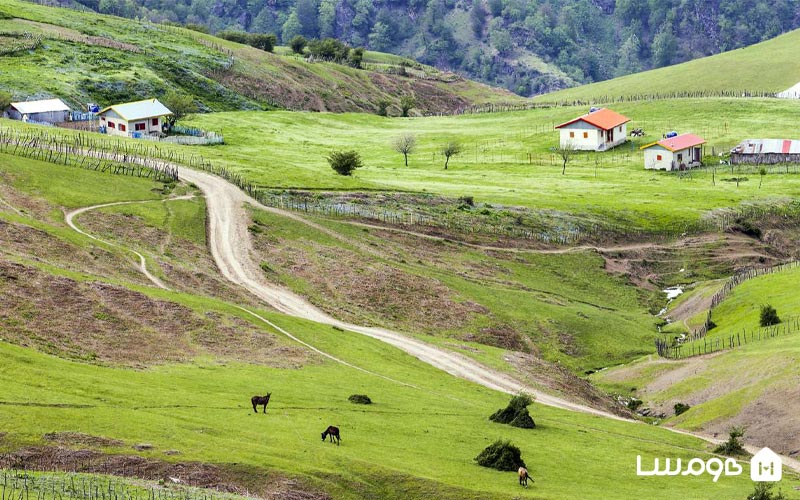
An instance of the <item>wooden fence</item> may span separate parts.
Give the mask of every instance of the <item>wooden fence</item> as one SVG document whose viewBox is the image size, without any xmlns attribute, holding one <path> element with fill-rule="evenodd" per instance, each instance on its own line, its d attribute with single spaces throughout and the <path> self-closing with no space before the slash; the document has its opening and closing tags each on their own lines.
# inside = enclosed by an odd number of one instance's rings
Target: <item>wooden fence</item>
<svg viewBox="0 0 800 500">
<path fill-rule="evenodd" d="M 120 149 L 104 150 L 85 143 L 80 135 L 72 139 L 59 135 L 36 131 L 23 132 L 0 128 L 0 152 L 51 163 L 116 174 L 147 178 L 162 182 L 178 181 L 178 170 L 176 166 L 154 159 L 135 157 Z"/>
<path fill-rule="evenodd" d="M 727 336 L 710 339 L 702 338 L 702 346 L 698 340 L 691 342 L 679 344 L 669 344 L 666 340 L 656 339 L 656 345 L 658 353 L 661 357 L 672 359 L 684 359 L 726 350 L 730 350 L 765 340 L 795 334 L 800 331 L 800 318 L 793 316 L 776 325 L 756 329 L 744 330 Z"/>
<path fill-rule="evenodd" d="M 684 344 L 695 343 L 705 338 L 713 326 L 712 317 L 713 310 L 723 301 L 728 297 L 735 287 L 750 279 L 766 275 L 793 269 L 800 267 L 800 261 L 794 261 L 770 267 L 756 268 L 745 269 L 737 273 L 726 281 L 722 288 L 715 293 L 711 299 L 710 306 L 703 324 L 688 335 L 684 337 L 682 341 L 678 343 L 671 343 L 664 339 L 659 338 L 655 341 L 658 354 L 664 357 L 670 357 L 674 350 Z M 706 354 L 706 350 L 701 351 L 698 347 L 698 354 Z M 719 339 L 715 340 L 719 343 Z"/>
</svg>

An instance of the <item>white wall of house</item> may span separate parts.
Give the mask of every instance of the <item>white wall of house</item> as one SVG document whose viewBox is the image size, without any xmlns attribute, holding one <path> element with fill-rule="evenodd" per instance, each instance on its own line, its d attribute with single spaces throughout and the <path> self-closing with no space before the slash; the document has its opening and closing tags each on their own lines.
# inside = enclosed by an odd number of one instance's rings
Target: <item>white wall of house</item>
<svg viewBox="0 0 800 500">
<path fill-rule="evenodd" d="M 109 110 L 100 117 L 100 125 L 106 127 L 106 134 L 113 135 L 131 137 L 137 132 L 143 135 L 149 135 L 152 133 L 158 133 L 162 132 L 162 126 L 164 122 L 164 117 L 155 117 L 130 121 L 125 120 L 112 110 Z"/>
<path fill-rule="evenodd" d="M 664 170 L 672 170 L 673 153 L 660 145 L 654 145 L 644 150 L 644 159 L 645 169 Z"/>
<path fill-rule="evenodd" d="M 603 131 L 594 126 L 582 121 L 579 121 L 566 126 L 560 129 L 560 143 L 563 148 L 570 142 L 577 150 L 584 150 L 593 151 L 598 149 L 603 142 Z"/>
<path fill-rule="evenodd" d="M 693 161 L 692 154 L 694 147 L 684 149 L 673 152 L 659 145 L 654 145 L 644 150 L 644 160 L 646 169 L 656 169 L 669 171 L 674 169 L 678 169 L 680 164 L 683 163 L 689 168 L 699 165 L 701 163 Z"/>
<path fill-rule="evenodd" d="M 560 129 L 560 143 L 563 148 L 570 140 L 577 150 L 600 151 L 610 149 L 627 141 L 627 123 L 613 128 L 613 135 L 610 141 L 608 132 L 583 121 L 578 121 Z"/>
</svg>

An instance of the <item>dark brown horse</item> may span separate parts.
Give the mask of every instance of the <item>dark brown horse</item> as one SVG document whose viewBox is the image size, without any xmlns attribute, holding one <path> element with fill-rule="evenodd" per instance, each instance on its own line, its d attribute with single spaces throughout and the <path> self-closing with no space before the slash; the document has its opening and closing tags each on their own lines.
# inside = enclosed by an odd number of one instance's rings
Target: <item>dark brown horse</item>
<svg viewBox="0 0 800 500">
<path fill-rule="evenodd" d="M 340 432 L 338 427 L 334 426 L 329 426 L 325 431 L 321 433 L 322 441 L 325 441 L 326 437 L 329 437 L 331 442 L 334 442 L 334 437 L 338 447 L 340 440 Z"/>
<path fill-rule="evenodd" d="M 266 413 L 266 408 L 268 403 L 270 399 L 271 393 L 269 393 L 265 396 L 254 396 L 250 399 L 255 413 L 257 413 L 257 405 L 263 405 L 263 413 Z"/>
</svg>

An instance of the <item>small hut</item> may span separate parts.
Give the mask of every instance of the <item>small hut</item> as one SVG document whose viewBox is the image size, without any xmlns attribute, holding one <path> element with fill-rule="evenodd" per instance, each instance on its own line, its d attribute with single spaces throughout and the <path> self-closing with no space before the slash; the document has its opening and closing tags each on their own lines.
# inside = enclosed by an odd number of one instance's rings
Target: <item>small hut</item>
<svg viewBox="0 0 800 500">
<path fill-rule="evenodd" d="M 110 135 L 116 135 L 137 138 L 147 135 L 161 135 L 168 116 L 173 114 L 169 109 L 156 99 L 145 100 L 115 105 L 107 107 L 99 112 L 101 130 Z"/>
<path fill-rule="evenodd" d="M 645 169 L 657 169 L 670 171 L 678 169 L 683 170 L 701 165 L 702 157 L 702 146 L 707 141 L 695 135 L 687 133 L 679 135 L 675 134 L 664 139 L 641 147 L 644 152 L 644 163 Z"/>
<path fill-rule="evenodd" d="M 560 146 L 565 147 L 570 146 L 577 150 L 600 151 L 605 151 L 627 141 L 627 123 L 632 120 L 607 108 L 591 108 L 589 113 L 578 117 L 554 127 L 560 130 Z"/>
<path fill-rule="evenodd" d="M 790 163 L 800 163 L 800 141 L 787 139 L 748 139 L 743 141 L 731 150 L 730 160 L 732 164 L 767 164 Z"/>
<path fill-rule="evenodd" d="M 28 122 L 33 122 L 54 124 L 64 122 L 68 120 L 70 109 L 64 102 L 57 98 L 53 99 L 19 102 L 12 103 L 5 113 L 10 119 Z"/>
</svg>

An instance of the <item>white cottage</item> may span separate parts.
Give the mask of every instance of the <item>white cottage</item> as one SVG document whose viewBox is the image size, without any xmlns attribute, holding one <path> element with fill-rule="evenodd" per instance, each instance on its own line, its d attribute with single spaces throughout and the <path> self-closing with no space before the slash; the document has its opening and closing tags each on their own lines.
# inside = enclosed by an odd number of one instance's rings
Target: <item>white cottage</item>
<svg viewBox="0 0 800 500">
<path fill-rule="evenodd" d="M 34 122 L 55 124 L 67 121 L 69 115 L 70 109 L 64 102 L 57 98 L 53 99 L 19 102 L 15 102 L 11 104 L 5 113 L 10 119 L 28 122 Z"/>
<path fill-rule="evenodd" d="M 571 146 L 578 150 L 595 151 L 604 151 L 612 148 L 627 141 L 627 123 L 630 119 L 607 108 L 593 108 L 589 113 L 554 127 L 560 130 L 560 143 L 561 147 Z"/>
<path fill-rule="evenodd" d="M 100 127 L 106 134 L 137 138 L 146 135 L 160 135 L 166 122 L 166 116 L 173 115 L 171 111 L 156 99 L 139 101 L 115 105 L 105 108 L 98 113 L 100 120 Z"/>
<path fill-rule="evenodd" d="M 692 168 L 701 165 L 702 155 L 702 146 L 706 141 L 698 136 L 688 133 L 668 138 L 642 146 L 640 149 L 644 150 L 644 159 L 645 169 L 657 169 L 671 171 L 670 170 Z"/>
</svg>

